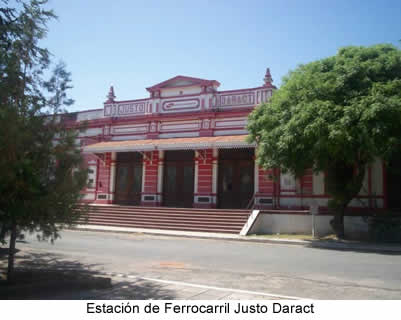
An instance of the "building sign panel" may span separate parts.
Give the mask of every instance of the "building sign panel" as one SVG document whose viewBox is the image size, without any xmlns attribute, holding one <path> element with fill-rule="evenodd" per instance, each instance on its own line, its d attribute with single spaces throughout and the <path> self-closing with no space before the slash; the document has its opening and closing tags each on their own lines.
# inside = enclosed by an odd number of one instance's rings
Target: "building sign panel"
<svg viewBox="0 0 401 320">
<path fill-rule="evenodd" d="M 172 100 L 164 101 L 162 104 L 162 112 L 166 113 L 169 112 L 176 112 L 195 111 L 200 110 L 200 99 L 198 98 L 192 98 L 194 99 L 190 99 Z"/>
<path fill-rule="evenodd" d="M 118 103 L 110 105 L 106 105 L 104 111 L 105 109 L 105 116 L 122 116 L 137 115 L 141 115 L 145 114 L 146 108 L 146 103 L 144 102 L 132 102 L 128 103 Z"/>
<path fill-rule="evenodd" d="M 221 95 L 220 98 L 220 106 L 228 106 L 247 105 L 253 105 L 255 102 L 255 98 L 254 93 L 245 93 L 243 94 L 239 94 Z"/>
</svg>

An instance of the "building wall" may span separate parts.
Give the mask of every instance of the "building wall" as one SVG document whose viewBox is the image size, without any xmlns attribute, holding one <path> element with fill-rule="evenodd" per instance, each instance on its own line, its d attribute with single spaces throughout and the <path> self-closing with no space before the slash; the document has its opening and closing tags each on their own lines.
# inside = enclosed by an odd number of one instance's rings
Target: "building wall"
<svg viewBox="0 0 401 320">
<path fill-rule="evenodd" d="M 311 214 L 293 214 L 279 213 L 277 214 L 265 213 L 260 214 L 251 228 L 248 234 L 312 234 L 313 218 Z M 367 220 L 362 216 L 345 216 L 345 232 L 348 237 L 354 237 L 359 239 L 368 237 L 368 225 Z M 333 233 L 333 229 L 330 225 L 330 220 L 334 217 L 330 215 L 318 215 L 314 217 L 315 235 L 320 237 L 328 235 Z"/>
<path fill-rule="evenodd" d="M 309 169 L 301 179 L 296 179 L 289 174 L 280 174 L 280 191 L 278 196 L 277 207 L 292 209 L 300 209 L 309 207 L 311 205 L 316 205 L 320 207 L 322 211 L 327 211 L 329 196 L 326 191 L 325 182 L 325 174 L 322 172 L 318 173 L 314 173 Z M 350 208 L 364 208 L 368 209 L 384 207 L 385 190 L 383 182 L 383 166 L 382 161 L 376 160 L 370 167 L 366 169 L 363 185 L 357 198 L 353 199 L 350 204 Z M 259 177 L 260 183 L 269 185 L 266 179 Z M 273 182 L 270 182 L 270 190 L 273 189 Z M 259 208 L 269 208 L 269 206 L 259 206 Z M 260 169 L 259 174 L 264 171 Z"/>
<path fill-rule="evenodd" d="M 176 77 L 160 86 L 151 87 L 149 98 L 124 101 L 116 101 L 113 92 L 105 103 L 103 109 L 90 110 L 77 113 L 76 124 L 87 120 L 88 129 L 79 135 L 77 142 L 83 146 L 102 141 L 116 140 L 161 139 L 181 137 L 216 136 L 246 134 L 247 117 L 255 106 L 266 101 L 271 97 L 274 87 L 268 83 L 259 87 L 245 89 L 222 91 L 217 91 L 218 83 L 194 78 Z M 266 170 L 255 166 L 255 191 L 254 204 L 256 208 L 306 208 L 312 205 L 318 205 L 323 211 L 327 208 L 328 196 L 325 189 L 325 173 L 314 173 L 309 169 L 302 178 L 296 179 L 289 174 L 273 169 Z M 207 208 L 216 206 L 217 198 L 218 149 L 196 150 L 195 169 L 194 206 Z M 96 187 L 83 190 L 83 200 L 101 203 L 111 203 L 114 197 L 115 163 L 111 152 L 103 155 L 86 156 L 87 165 L 96 165 Z M 144 152 L 141 205 L 161 206 L 163 185 L 163 151 Z M 359 197 L 351 202 L 352 207 L 381 208 L 385 206 L 385 171 L 381 161 L 377 160 L 367 171 L 362 190 Z"/>
<path fill-rule="evenodd" d="M 191 87 L 175 88 L 169 88 L 162 90 L 161 95 L 162 99 L 164 97 L 169 97 L 183 95 L 199 94 L 203 91 L 202 90 L 200 87 L 194 86 L 189 86 Z"/>
<path fill-rule="evenodd" d="M 281 173 L 277 170 L 266 170 L 256 167 L 255 174 L 255 208 L 263 209 L 276 208 L 301 209 L 307 208 L 311 205 L 318 205 L 323 211 L 327 210 L 329 197 L 325 189 L 325 173 L 314 174 L 310 169 L 301 179 L 296 179 L 288 174 Z M 215 207 L 217 202 L 216 186 L 217 182 L 213 180 L 213 173 L 217 181 L 218 162 L 217 157 L 213 156 L 214 149 L 196 150 L 195 169 L 194 202 L 194 207 L 207 208 Z M 114 177 L 111 173 L 112 169 L 111 153 L 106 153 L 101 158 L 91 155 L 86 156 L 87 166 L 96 167 L 96 179 L 95 188 L 86 188 L 83 192 L 83 201 L 94 201 L 98 203 L 111 203 L 113 199 L 113 189 Z M 163 159 L 159 158 L 159 151 L 145 152 L 146 159 L 143 163 L 143 183 L 141 204 L 154 206 L 161 205 L 162 201 Z M 384 208 L 383 164 L 378 159 L 371 167 L 367 169 L 363 187 L 358 198 L 350 202 L 350 207 L 361 208 Z"/>
</svg>

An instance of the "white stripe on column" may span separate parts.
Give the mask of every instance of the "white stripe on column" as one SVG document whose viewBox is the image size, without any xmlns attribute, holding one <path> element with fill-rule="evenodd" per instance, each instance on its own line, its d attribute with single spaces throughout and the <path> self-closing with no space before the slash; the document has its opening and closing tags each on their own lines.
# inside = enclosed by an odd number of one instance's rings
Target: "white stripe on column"
<svg viewBox="0 0 401 320">
<path fill-rule="evenodd" d="M 116 171 L 116 162 L 115 164 L 116 158 L 116 152 L 112 152 L 111 154 L 111 158 L 110 175 L 110 182 L 109 186 L 110 200 L 114 200 L 115 183 Z"/>
<path fill-rule="evenodd" d="M 198 164 L 199 164 L 198 160 L 196 160 L 195 161 L 195 169 L 194 176 L 195 174 L 194 181 L 194 193 L 196 194 L 198 191 Z M 199 152 L 197 151 L 195 151 L 195 158 L 198 159 L 199 155 Z"/>
<path fill-rule="evenodd" d="M 158 182 L 157 191 L 160 195 L 162 193 L 163 185 L 163 181 L 164 163 L 164 151 L 160 150 L 159 151 L 159 155 L 158 172 Z"/>
<path fill-rule="evenodd" d="M 213 163 L 212 170 L 212 193 L 215 194 L 217 193 L 218 173 L 218 159 L 217 161 L 218 155 L 218 150 L 219 149 L 215 148 L 213 150 L 213 157 L 214 159 L 212 163 Z M 216 199 L 216 197 L 213 198 Z M 216 201 L 215 202 L 216 204 Z"/>
<path fill-rule="evenodd" d="M 145 168 L 146 164 L 145 161 L 144 154 L 143 152 L 142 168 L 142 183 L 141 192 L 144 193 L 145 181 Z"/>
</svg>

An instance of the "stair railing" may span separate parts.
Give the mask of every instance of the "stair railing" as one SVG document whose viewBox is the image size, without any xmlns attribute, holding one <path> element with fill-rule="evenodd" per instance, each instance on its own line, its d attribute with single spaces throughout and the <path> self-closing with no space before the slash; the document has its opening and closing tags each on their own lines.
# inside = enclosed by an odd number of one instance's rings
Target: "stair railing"
<svg viewBox="0 0 401 320">
<path fill-rule="evenodd" d="M 254 194 L 248 203 L 246 207 L 246 209 L 253 209 L 255 204 L 255 194 Z"/>
</svg>

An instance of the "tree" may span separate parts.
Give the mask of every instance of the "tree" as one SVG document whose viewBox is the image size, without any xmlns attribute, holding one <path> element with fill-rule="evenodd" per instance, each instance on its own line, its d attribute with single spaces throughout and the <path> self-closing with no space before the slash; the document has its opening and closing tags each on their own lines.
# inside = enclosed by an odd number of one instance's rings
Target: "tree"
<svg viewBox="0 0 401 320">
<path fill-rule="evenodd" d="M 251 141 L 256 141 L 258 145 L 257 150 L 260 165 L 267 167 L 278 167 L 293 174 L 298 177 L 302 175 L 306 169 L 311 168 L 316 172 L 326 172 L 326 187 L 331 199 L 328 204 L 335 212 L 331 225 L 339 237 L 344 237 L 344 213 L 349 203 L 361 190 L 365 172 L 368 165 L 378 158 L 385 160 L 400 149 L 401 139 L 401 51 L 394 46 L 382 44 L 369 47 L 358 47 L 352 46 L 339 49 L 337 55 L 300 66 L 284 78 L 282 86 L 273 95 L 271 101 L 258 107 L 251 113 L 248 127 Z"/>
<path fill-rule="evenodd" d="M 80 199 L 80 191 L 86 185 L 87 171 L 82 166 L 82 158 L 79 150 L 76 146 L 76 132 L 68 129 L 64 120 L 65 107 L 72 104 L 72 100 L 67 98 L 66 91 L 71 88 L 70 74 L 65 69 L 64 64 L 60 63 L 53 67 L 48 49 L 40 47 L 39 42 L 46 36 L 48 20 L 55 18 L 54 12 L 45 9 L 47 0 L 33 0 L 28 3 L 18 2 L 18 8 L 9 8 L 7 0 L 2 0 L 4 7 L 0 9 L 0 193 L 0 240 L 4 242 L 8 233 L 10 235 L 8 261 L 8 279 L 13 280 L 15 243 L 18 235 L 25 231 L 38 231 L 41 239 L 48 239 L 52 241 L 58 237 L 58 231 L 64 227 L 73 224 L 80 215 L 77 205 Z M 48 80 L 45 76 L 46 72 L 52 74 Z"/>
</svg>

